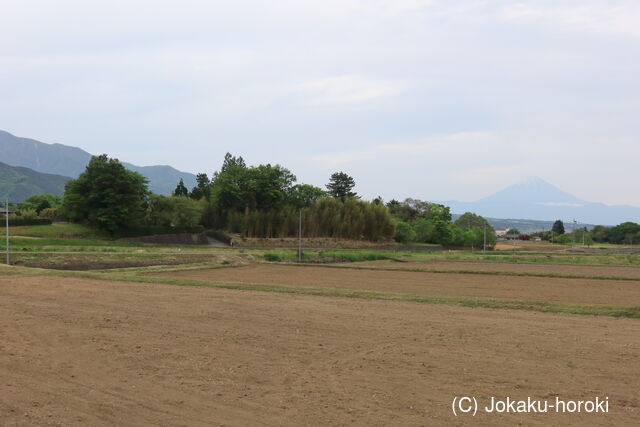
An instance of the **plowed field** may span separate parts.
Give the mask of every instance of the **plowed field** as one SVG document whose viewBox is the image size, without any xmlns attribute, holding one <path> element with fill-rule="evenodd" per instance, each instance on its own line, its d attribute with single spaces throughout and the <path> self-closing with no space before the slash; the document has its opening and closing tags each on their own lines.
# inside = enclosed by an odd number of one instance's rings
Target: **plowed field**
<svg viewBox="0 0 640 427">
<path fill-rule="evenodd" d="M 485 403 L 489 397 L 587 399 L 609 396 L 610 414 L 477 414 L 472 425 L 640 425 L 640 399 L 637 386 L 640 375 L 640 324 L 639 320 L 501 310 L 477 309 L 416 303 L 350 299 L 151 284 L 128 283 L 57 277 L 0 276 L 0 426 L 41 426 L 162 425 L 166 426 L 341 425 L 381 426 L 462 425 L 466 419 L 453 417 L 450 407 L 453 396 L 470 395 Z M 332 276 L 332 269 L 300 269 L 324 278 Z M 255 270 L 229 269 L 219 272 L 239 274 Z M 296 272 L 295 268 L 283 270 L 285 277 Z"/>
<path fill-rule="evenodd" d="M 620 305 L 640 305 L 640 281 L 628 281 L 593 279 L 558 278 L 474 274 L 432 273 L 426 272 L 373 270 L 327 267 L 279 265 L 275 264 L 257 264 L 241 267 L 183 271 L 157 274 L 162 277 L 177 277 L 211 281 L 268 284 L 279 284 L 295 286 L 323 287 L 366 290 L 426 295 L 453 296 L 465 296 L 525 300 Z"/>
</svg>

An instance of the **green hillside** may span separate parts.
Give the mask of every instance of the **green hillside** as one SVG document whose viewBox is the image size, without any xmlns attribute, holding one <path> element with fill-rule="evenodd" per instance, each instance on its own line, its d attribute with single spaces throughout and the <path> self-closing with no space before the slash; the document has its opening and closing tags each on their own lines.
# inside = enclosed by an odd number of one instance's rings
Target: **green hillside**
<svg viewBox="0 0 640 427">
<path fill-rule="evenodd" d="M 23 201 L 32 195 L 46 193 L 62 195 L 64 191 L 64 185 L 71 178 L 58 175 L 40 173 L 28 168 L 11 166 L 0 162 L 0 201 L 4 201 L 8 198 L 10 202 L 15 203 Z"/>
</svg>

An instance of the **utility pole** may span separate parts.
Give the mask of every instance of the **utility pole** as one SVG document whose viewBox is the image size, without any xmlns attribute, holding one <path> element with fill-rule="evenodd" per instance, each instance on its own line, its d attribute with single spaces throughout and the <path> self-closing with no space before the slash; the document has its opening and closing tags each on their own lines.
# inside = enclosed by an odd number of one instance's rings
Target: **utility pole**
<svg viewBox="0 0 640 427">
<path fill-rule="evenodd" d="M 576 232 L 577 222 L 575 218 L 573 220 L 573 233 L 572 231 L 573 239 L 573 246 L 575 249 L 576 243 L 576 235 L 575 230 Z"/>
<path fill-rule="evenodd" d="M 6 236 L 6 264 L 10 266 L 10 253 L 9 232 L 9 205 L 8 200 L 7 198 L 5 205 L 5 214 Z"/>
<path fill-rule="evenodd" d="M 299 215 L 299 236 L 298 255 L 298 262 L 301 262 L 302 258 L 302 211 L 300 208 Z"/>
</svg>

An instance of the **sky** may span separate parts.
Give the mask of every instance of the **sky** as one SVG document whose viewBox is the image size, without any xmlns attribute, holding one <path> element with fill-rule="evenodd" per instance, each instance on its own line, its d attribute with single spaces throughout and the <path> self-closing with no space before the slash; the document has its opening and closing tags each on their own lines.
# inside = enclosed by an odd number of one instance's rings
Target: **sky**
<svg viewBox="0 0 640 427">
<path fill-rule="evenodd" d="M 528 1 L 470 0 L 237 0 L 231 1 L 87 0 L 0 0 L 0 128 L 19 136 L 80 147 L 94 154 L 103 153 L 138 165 L 169 164 L 183 171 L 212 173 L 220 167 L 225 152 L 243 156 L 249 165 L 268 163 L 286 166 L 303 182 L 323 187 L 333 171 L 343 171 L 356 178 L 356 191 L 366 198 L 445 200 L 476 200 L 530 176 L 538 176 L 583 200 L 640 206 L 640 118 L 640 2 L 633 0 Z"/>
</svg>

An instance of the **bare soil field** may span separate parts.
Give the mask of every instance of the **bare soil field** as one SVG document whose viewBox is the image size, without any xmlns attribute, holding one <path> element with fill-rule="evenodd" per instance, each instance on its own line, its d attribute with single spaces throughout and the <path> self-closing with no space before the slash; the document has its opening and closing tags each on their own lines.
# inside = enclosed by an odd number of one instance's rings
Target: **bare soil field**
<svg viewBox="0 0 640 427">
<path fill-rule="evenodd" d="M 88 254 L 84 253 L 32 253 L 16 254 L 12 256 L 13 265 L 28 267 L 62 270 L 72 270 L 81 271 L 151 266 L 166 265 L 178 265 L 205 262 L 211 262 L 215 257 L 209 253 L 205 255 L 188 253 L 180 254 L 141 254 L 131 253 L 127 254 L 105 253 Z"/>
<path fill-rule="evenodd" d="M 640 375 L 640 324 L 639 320 L 516 311 L 477 309 L 416 303 L 322 297 L 41 276 L 0 276 L 0 426 L 76 425 L 246 426 L 251 425 L 360 425 L 364 426 L 475 425 L 640 425 L 640 397 L 636 383 Z M 450 410 L 453 397 L 464 395 L 474 396 L 487 405 L 489 397 L 524 399 L 529 397 L 548 400 L 609 398 L 610 414 L 484 414 L 481 410 L 475 418 L 455 418 Z"/>
<path fill-rule="evenodd" d="M 540 263 L 516 263 L 481 261 L 454 261 L 399 262 L 386 260 L 370 261 L 352 263 L 345 263 L 340 265 L 358 267 L 394 269 L 430 269 L 440 271 L 468 271 L 547 274 L 560 274 L 602 278 L 616 277 L 640 280 L 640 267 L 631 266 L 592 265 Z"/>
<path fill-rule="evenodd" d="M 569 251 L 572 248 L 568 246 L 559 244 L 553 244 L 549 242 L 521 241 L 515 241 L 515 246 L 513 241 L 501 241 L 497 242 L 494 249 L 497 251 L 510 251 L 514 250 L 514 245 L 516 250 L 521 251 L 555 252 Z"/>
<path fill-rule="evenodd" d="M 625 281 L 594 279 L 554 278 L 474 274 L 434 273 L 425 272 L 373 270 L 327 267 L 279 265 L 275 264 L 256 264 L 248 266 L 200 270 L 179 271 L 152 274 L 157 277 L 177 277 L 219 282 L 273 284 L 314 287 L 323 287 L 347 289 L 356 289 L 424 295 L 485 297 L 537 301 L 552 301 L 580 303 L 620 305 L 640 305 L 640 281 Z"/>
</svg>

